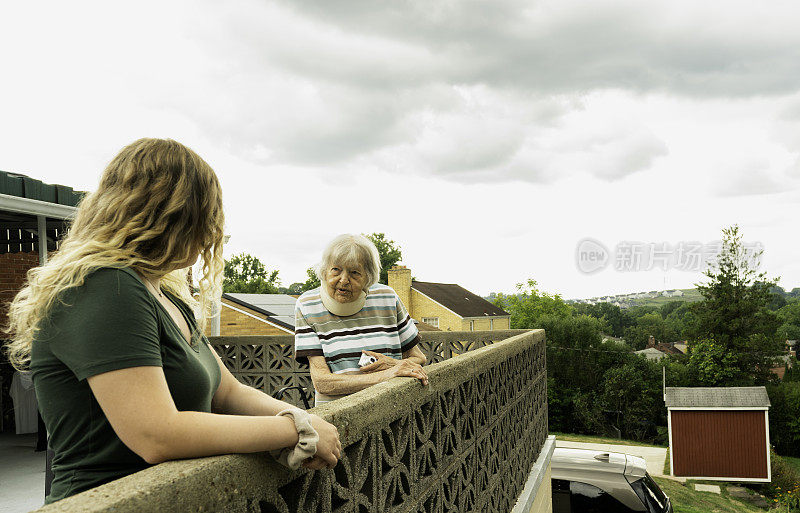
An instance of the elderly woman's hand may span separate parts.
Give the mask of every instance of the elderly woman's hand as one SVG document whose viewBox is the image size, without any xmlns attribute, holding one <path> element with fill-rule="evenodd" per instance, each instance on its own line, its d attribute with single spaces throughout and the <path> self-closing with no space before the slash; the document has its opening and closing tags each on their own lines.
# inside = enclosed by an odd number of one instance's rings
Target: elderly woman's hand
<svg viewBox="0 0 800 513">
<path fill-rule="evenodd" d="M 428 377 L 423 368 L 418 364 L 405 359 L 403 360 L 396 360 L 397 364 L 387 369 L 380 372 L 388 379 L 395 377 L 412 377 L 420 380 L 423 385 L 428 385 Z"/>
<path fill-rule="evenodd" d="M 400 360 L 375 352 L 366 350 L 362 350 L 362 353 L 376 358 L 376 361 L 361 368 L 360 373 L 370 373 L 383 371 L 395 366 L 402 362 Z"/>
</svg>

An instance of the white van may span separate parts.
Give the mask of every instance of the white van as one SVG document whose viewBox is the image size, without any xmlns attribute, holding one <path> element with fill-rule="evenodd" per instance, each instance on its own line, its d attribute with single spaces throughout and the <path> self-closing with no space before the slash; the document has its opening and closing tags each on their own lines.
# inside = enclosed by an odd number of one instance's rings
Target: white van
<svg viewBox="0 0 800 513">
<path fill-rule="evenodd" d="M 644 458 L 620 453 L 568 448 L 555 448 L 552 460 L 552 479 L 553 513 L 626 513 L 635 512 L 658 513 L 671 513 L 673 509 L 669 499 L 647 472 Z"/>
</svg>

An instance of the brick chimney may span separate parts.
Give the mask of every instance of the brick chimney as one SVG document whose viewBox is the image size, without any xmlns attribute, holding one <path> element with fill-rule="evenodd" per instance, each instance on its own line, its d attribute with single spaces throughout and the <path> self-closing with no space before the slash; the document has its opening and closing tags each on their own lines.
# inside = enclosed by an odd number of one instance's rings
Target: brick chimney
<svg viewBox="0 0 800 513">
<path fill-rule="evenodd" d="M 411 271 L 404 266 L 398 265 L 394 265 L 388 271 L 388 285 L 395 291 L 408 312 L 413 317 L 411 310 Z"/>
<path fill-rule="evenodd" d="M 648 348 L 654 348 L 656 347 L 656 343 L 654 337 L 655 336 L 650 335 L 648 340 L 647 347 Z"/>
</svg>

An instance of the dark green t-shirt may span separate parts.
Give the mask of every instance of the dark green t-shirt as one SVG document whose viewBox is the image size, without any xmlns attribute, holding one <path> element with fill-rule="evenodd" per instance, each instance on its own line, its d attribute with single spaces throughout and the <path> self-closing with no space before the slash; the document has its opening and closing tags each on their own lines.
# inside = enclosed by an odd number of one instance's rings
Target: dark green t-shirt
<svg viewBox="0 0 800 513">
<path fill-rule="evenodd" d="M 50 436 L 49 443 L 54 452 L 53 466 L 54 478 L 46 503 L 50 503 L 148 467 L 147 463 L 122 443 L 112 428 L 91 391 L 86 379 L 91 376 L 118 369 L 142 366 L 158 366 L 163 368 L 169 390 L 178 410 L 211 412 L 211 400 L 220 383 L 220 370 L 205 336 L 192 347 L 185 340 L 179 328 L 166 310 L 146 288 L 136 273 L 129 269 L 102 268 L 87 276 L 84 285 L 66 290 L 43 323 L 32 345 L 31 368 L 39 407 Z M 187 320 L 191 331 L 197 326 L 190 308 L 177 298 L 169 296 Z"/>
</svg>

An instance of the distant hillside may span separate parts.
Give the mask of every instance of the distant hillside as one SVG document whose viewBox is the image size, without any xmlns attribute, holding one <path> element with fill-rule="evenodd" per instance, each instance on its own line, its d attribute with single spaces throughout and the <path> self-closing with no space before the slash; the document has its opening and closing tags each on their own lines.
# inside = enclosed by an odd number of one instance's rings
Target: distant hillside
<svg viewBox="0 0 800 513">
<path fill-rule="evenodd" d="M 703 297 L 697 289 L 692 288 L 690 289 L 680 289 L 684 295 L 679 297 L 669 297 L 659 296 L 655 298 L 649 298 L 632 300 L 635 302 L 635 306 L 654 306 L 659 307 L 671 301 L 682 301 L 695 302 L 703 300 Z"/>
<path fill-rule="evenodd" d="M 695 302 L 703 300 L 702 296 L 697 289 L 691 288 L 689 289 L 675 289 L 664 291 L 657 291 L 639 292 L 609 296 L 601 296 L 584 299 L 567 300 L 568 303 L 577 304 L 596 304 L 604 302 L 617 305 L 623 308 L 627 308 L 635 306 L 652 306 L 659 307 L 672 301 L 682 301 Z"/>
</svg>

